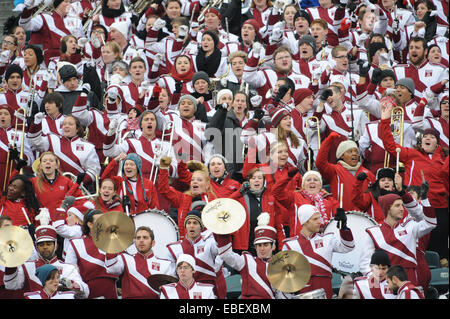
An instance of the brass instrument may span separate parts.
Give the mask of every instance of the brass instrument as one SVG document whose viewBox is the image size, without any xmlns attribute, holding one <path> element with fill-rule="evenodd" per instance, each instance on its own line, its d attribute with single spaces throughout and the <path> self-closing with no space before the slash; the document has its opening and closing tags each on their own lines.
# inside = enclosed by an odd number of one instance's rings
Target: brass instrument
<svg viewBox="0 0 450 319">
<path fill-rule="evenodd" d="M 221 7 L 223 0 L 210 0 L 207 5 L 203 7 L 197 19 L 198 22 L 200 22 L 204 20 L 205 13 L 208 9 L 212 7 L 219 8 Z"/>
<path fill-rule="evenodd" d="M 309 150 L 310 146 L 309 133 L 309 129 L 313 127 L 309 124 L 310 119 L 311 120 L 316 123 L 316 127 L 318 143 L 318 148 L 320 149 L 321 142 L 320 135 L 320 120 L 315 116 L 311 116 L 306 119 L 305 125 L 306 127 L 306 141 L 308 148 L 308 158 L 307 167 L 308 171 L 311 170 L 311 166 L 312 160 L 311 155 Z"/>
<path fill-rule="evenodd" d="M 37 16 L 42 13 L 51 13 L 55 8 L 53 7 L 53 3 L 49 4 L 51 5 L 46 6 L 44 0 L 37 8 L 37 10 L 33 13 L 31 18 L 35 18 Z"/>
<path fill-rule="evenodd" d="M 151 288 L 157 291 L 160 291 L 160 287 L 165 284 L 174 283 L 178 281 L 178 279 L 179 278 L 164 274 L 155 274 L 150 276 L 146 279 Z"/>
<path fill-rule="evenodd" d="M 398 136 L 400 140 L 399 143 L 403 148 L 404 130 L 404 111 L 402 107 L 398 106 L 397 106 L 393 108 L 391 115 L 391 131 L 394 138 L 395 140 Z M 384 168 L 389 167 L 390 159 L 390 154 L 386 151 L 385 150 Z M 400 167 L 404 166 L 403 163 L 399 163 Z"/>
<path fill-rule="evenodd" d="M 95 179 L 96 185 L 96 193 L 94 194 L 89 194 L 89 191 L 87 195 L 79 197 L 76 197 L 75 200 L 86 199 L 90 199 L 90 200 L 94 199 L 94 198 L 99 196 L 99 179 L 97 175 L 96 175 Z"/>
<path fill-rule="evenodd" d="M 73 174 L 74 173 L 69 172 L 64 172 L 62 175 L 66 177 L 69 177 L 75 184 L 78 177 Z M 83 193 L 84 194 L 89 197 L 93 197 L 95 195 L 91 195 L 89 191 L 83 186 L 85 185 L 80 185 L 80 188 Z"/>
<path fill-rule="evenodd" d="M 231 64 L 227 63 L 227 69 L 225 73 L 216 78 L 210 78 L 210 82 L 209 89 L 211 92 L 212 93 L 213 107 L 215 107 L 217 103 L 216 99 L 217 93 L 217 92 L 219 89 L 221 81 L 223 78 L 227 77 L 230 71 L 230 65 Z"/>
<path fill-rule="evenodd" d="M 132 12 L 138 14 L 136 15 L 140 15 L 151 3 L 151 0 L 137 0 L 129 6 L 129 12 Z"/>
<path fill-rule="evenodd" d="M 86 36 L 87 36 L 88 31 L 92 21 L 92 19 L 95 15 L 99 14 L 102 8 L 101 1 L 98 1 L 97 0 L 95 9 L 91 10 L 88 14 L 86 18 L 86 22 L 84 23 L 83 28 L 84 31 Z"/>
<path fill-rule="evenodd" d="M 149 178 L 155 185 L 157 176 L 159 169 L 159 165 L 157 165 L 158 160 L 161 160 L 161 158 L 168 155 L 172 146 L 175 129 L 175 125 L 173 121 L 166 121 L 164 124 L 161 139 L 161 145 L 160 149 L 156 152 L 154 152 L 153 163 L 150 174 Z M 170 147 L 168 147 L 166 154 L 163 154 L 163 144 L 164 140 L 168 137 L 169 137 L 169 141 Z"/>
</svg>

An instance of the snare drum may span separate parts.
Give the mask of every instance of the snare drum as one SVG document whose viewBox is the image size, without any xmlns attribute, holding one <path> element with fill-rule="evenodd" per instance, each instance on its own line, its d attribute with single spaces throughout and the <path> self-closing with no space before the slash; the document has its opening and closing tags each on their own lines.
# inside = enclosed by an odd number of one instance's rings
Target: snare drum
<svg viewBox="0 0 450 319">
<path fill-rule="evenodd" d="M 297 295 L 295 299 L 327 299 L 325 290 L 322 288 L 314 290 L 304 293 Z"/>
<path fill-rule="evenodd" d="M 346 212 L 347 220 L 347 225 L 351 230 L 353 235 L 355 247 L 351 252 L 345 253 L 333 253 L 332 262 L 333 267 L 345 273 L 359 272 L 360 257 L 364 248 L 362 245 L 366 239 L 370 238 L 368 233 L 364 229 L 377 225 L 376 221 L 368 215 L 362 212 L 356 211 Z M 339 236 L 339 229 L 337 229 L 337 222 L 332 218 L 325 228 L 324 233 L 332 232 Z"/>
<path fill-rule="evenodd" d="M 155 245 L 152 249 L 155 255 L 159 257 L 164 257 L 167 253 L 167 249 L 166 245 L 170 243 L 175 242 L 179 240 L 179 230 L 177 225 L 173 219 L 169 215 L 163 211 L 159 210 L 147 210 L 134 215 L 133 218 L 136 229 L 141 226 L 146 226 L 150 228 L 154 233 L 155 239 Z M 134 242 L 127 250 L 128 253 L 133 254 L 137 252 Z"/>
</svg>

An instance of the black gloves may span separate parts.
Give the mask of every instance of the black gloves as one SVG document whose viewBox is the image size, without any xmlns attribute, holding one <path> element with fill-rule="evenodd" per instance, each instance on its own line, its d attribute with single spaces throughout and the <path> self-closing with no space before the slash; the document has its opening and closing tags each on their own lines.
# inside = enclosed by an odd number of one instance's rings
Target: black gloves
<svg viewBox="0 0 450 319">
<path fill-rule="evenodd" d="M 66 196 L 64 200 L 61 205 L 61 209 L 62 208 L 67 211 L 74 203 L 75 201 L 75 197 L 73 196 Z"/>
<path fill-rule="evenodd" d="M 19 155 L 20 155 L 18 150 L 14 147 L 13 148 L 9 148 L 9 156 L 10 160 L 17 160 L 19 159 Z"/>
<path fill-rule="evenodd" d="M 368 73 L 370 69 L 370 65 L 369 62 L 361 59 L 360 58 L 357 62 L 357 63 L 359 67 L 359 72 L 361 76 L 365 77 Z"/>
<path fill-rule="evenodd" d="M 291 178 L 295 176 L 299 171 L 297 167 L 289 167 L 288 170 L 288 176 Z"/>
<path fill-rule="evenodd" d="M 33 240 L 34 242 L 35 238 L 35 229 L 36 229 L 35 225 L 31 223 L 32 224 L 27 225 L 27 228 L 28 232 Z"/>
<path fill-rule="evenodd" d="M 420 198 L 423 200 L 427 198 L 428 198 L 429 185 L 427 181 L 424 181 L 421 186 L 421 191 Z"/>
<path fill-rule="evenodd" d="M 281 99 L 285 96 L 289 89 L 289 86 L 285 85 L 283 85 L 278 88 L 278 91 L 275 97 L 274 96 L 274 101 L 278 103 Z"/>
<path fill-rule="evenodd" d="M 239 191 L 240 191 L 240 192 L 243 196 L 245 192 L 246 193 L 250 188 L 250 183 L 247 181 L 245 181 L 242 185 Z"/>
<path fill-rule="evenodd" d="M 127 211 L 127 206 L 128 208 L 128 212 L 129 212 L 131 207 L 131 203 L 130 199 L 128 195 L 124 195 L 122 201 L 122 206 L 125 212 Z"/>
<path fill-rule="evenodd" d="M 16 170 L 19 171 L 24 167 L 27 166 L 27 161 L 23 159 L 18 159 L 17 161 Z"/>
<path fill-rule="evenodd" d="M 347 218 L 345 212 L 346 211 L 342 208 L 337 208 L 336 214 L 335 214 L 334 218 L 337 222 L 337 228 L 341 230 L 348 230 L 347 225 Z"/>
<path fill-rule="evenodd" d="M 320 96 L 320 100 L 326 102 L 329 97 L 333 95 L 333 93 L 331 89 L 327 89 L 323 91 Z"/>
<path fill-rule="evenodd" d="M 183 86 L 183 82 L 181 81 L 176 81 L 175 86 L 175 92 L 173 93 L 181 93 L 181 92 Z"/>
<path fill-rule="evenodd" d="M 86 175 L 86 173 L 84 172 L 80 173 L 77 176 L 76 183 L 79 185 L 81 185 L 82 181 L 83 183 L 84 178 Z"/>
<path fill-rule="evenodd" d="M 265 113 L 263 109 L 259 108 L 257 108 L 254 110 L 254 114 L 253 119 L 255 119 L 259 121 L 260 120 L 264 117 Z"/>
<path fill-rule="evenodd" d="M 366 173 L 362 172 L 357 175 L 357 180 L 362 181 L 364 181 L 368 176 Z"/>
<path fill-rule="evenodd" d="M 374 69 L 372 73 L 371 82 L 376 85 L 378 85 L 380 84 L 383 71 L 381 69 L 377 68 L 375 69 Z"/>
</svg>

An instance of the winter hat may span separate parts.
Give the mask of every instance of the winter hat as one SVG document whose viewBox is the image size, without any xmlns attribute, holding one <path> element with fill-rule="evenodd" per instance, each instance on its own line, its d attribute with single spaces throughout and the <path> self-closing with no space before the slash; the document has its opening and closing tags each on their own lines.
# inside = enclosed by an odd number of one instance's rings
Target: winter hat
<svg viewBox="0 0 450 319">
<path fill-rule="evenodd" d="M 390 69 L 386 69 L 382 71 L 381 76 L 381 80 L 379 81 L 381 81 L 388 77 L 391 77 L 395 80 L 393 81 L 396 81 L 396 77 L 394 71 Z"/>
<path fill-rule="evenodd" d="M 222 17 L 218 8 L 214 7 L 211 7 L 207 9 L 204 13 L 205 16 L 208 13 L 213 13 L 217 15 L 220 20 Z"/>
<path fill-rule="evenodd" d="M 259 226 L 255 227 L 254 234 L 254 244 L 264 243 L 271 242 L 269 243 L 275 242 L 276 238 L 276 229 L 270 226 L 268 226 L 270 220 L 270 216 L 267 212 L 263 212 L 257 217 L 258 221 L 258 225 Z"/>
<path fill-rule="evenodd" d="M 228 94 L 231 95 L 232 100 L 233 98 L 233 92 L 231 90 L 227 89 L 221 89 L 217 94 L 216 99 L 216 103 L 218 104 L 221 98 L 224 94 Z"/>
<path fill-rule="evenodd" d="M 196 265 L 194 257 L 190 256 L 192 255 L 184 254 L 180 254 L 178 258 L 177 257 L 176 266 L 178 266 L 181 262 L 185 262 L 189 264 L 195 271 L 195 267 Z"/>
<path fill-rule="evenodd" d="M 390 207 L 396 200 L 401 199 L 402 199 L 399 195 L 391 193 L 389 194 L 378 197 L 378 203 L 385 216 L 387 216 L 387 212 L 389 211 Z"/>
<path fill-rule="evenodd" d="M 178 108 L 179 108 L 181 101 L 185 99 L 188 99 L 193 102 L 194 105 L 194 109 L 196 112 L 197 108 L 197 100 L 193 96 L 189 94 L 184 94 L 186 95 L 181 96 L 178 103 Z"/>
<path fill-rule="evenodd" d="M 300 104 L 305 98 L 309 96 L 314 95 L 314 92 L 311 90 L 306 88 L 303 88 L 295 90 L 293 96 L 295 106 L 296 105 Z"/>
<path fill-rule="evenodd" d="M 308 170 L 302 177 L 302 188 L 304 188 L 304 186 L 306 179 L 309 175 L 313 175 L 319 178 L 320 181 L 323 186 L 323 182 L 321 174 L 317 171 L 312 170 Z"/>
<path fill-rule="evenodd" d="M 95 209 L 95 205 L 92 202 L 88 201 L 82 202 L 76 201 L 74 205 L 67 210 L 67 213 L 72 213 L 82 220 L 83 222 L 85 214 L 90 210 L 93 209 Z"/>
<path fill-rule="evenodd" d="M 303 206 L 302 204 L 298 210 L 298 215 L 299 221 L 301 225 L 305 224 L 315 213 L 319 213 L 320 214 L 319 210 L 315 206 L 308 204 L 304 204 Z"/>
<path fill-rule="evenodd" d="M 69 64 L 62 66 L 58 71 L 60 76 L 63 83 L 69 80 L 74 77 L 78 78 L 77 70 L 76 69 L 73 65 L 67 65 Z"/>
<path fill-rule="evenodd" d="M 394 169 L 393 169 L 389 167 L 385 167 L 387 168 L 382 168 L 378 169 L 376 175 L 376 179 L 379 180 L 386 177 L 392 179 L 394 182 L 395 177 L 395 173 Z"/>
<path fill-rule="evenodd" d="M 204 229 L 204 225 L 201 218 L 201 212 L 198 210 L 191 210 L 186 216 L 185 218 L 184 225 L 186 227 L 187 222 L 189 219 L 193 219 L 198 221 L 201 226 L 202 231 Z"/>
<path fill-rule="evenodd" d="M 423 136 L 429 134 L 431 134 L 435 136 L 437 140 L 437 144 L 441 143 L 440 142 L 440 132 L 436 129 L 431 127 L 429 128 L 425 130 L 424 129 Z"/>
<path fill-rule="evenodd" d="M 249 19 L 245 21 L 244 21 L 242 25 L 243 26 L 245 24 L 250 24 L 255 30 L 256 34 L 258 34 L 260 27 L 260 26 L 256 19 Z"/>
<path fill-rule="evenodd" d="M 192 202 L 190 208 L 191 211 L 200 211 L 208 204 L 200 197 L 202 196 L 195 196 L 192 198 Z"/>
<path fill-rule="evenodd" d="M 202 37 L 206 34 L 210 36 L 213 39 L 214 43 L 214 47 L 218 47 L 217 46 L 219 43 L 219 39 L 216 34 L 211 31 L 207 30 L 208 31 L 204 31 Z"/>
<path fill-rule="evenodd" d="M 39 279 L 42 284 L 42 286 L 44 286 L 51 272 L 55 270 L 59 270 L 53 265 L 49 264 L 45 264 L 37 268 L 36 269 L 35 274 Z"/>
<path fill-rule="evenodd" d="M 390 261 L 389 256 L 384 250 L 378 249 L 372 254 L 370 264 L 375 265 L 386 265 L 390 267 Z"/>
<path fill-rule="evenodd" d="M 414 96 L 415 89 L 415 85 L 414 81 L 410 78 L 403 78 L 399 80 L 398 80 L 395 85 L 396 86 L 400 85 L 405 86 Z"/>
<path fill-rule="evenodd" d="M 373 58 L 373 57 L 377 51 L 383 48 L 387 51 L 389 51 L 388 50 L 384 42 L 374 42 L 369 44 L 368 53 L 369 62 L 371 62 Z"/>
<path fill-rule="evenodd" d="M 201 79 L 205 80 L 208 84 L 209 86 L 210 84 L 210 78 L 207 73 L 203 71 L 199 71 L 194 74 L 192 78 L 192 85 L 194 85 L 197 80 Z"/>
<path fill-rule="evenodd" d="M 305 43 L 309 45 L 313 48 L 313 52 L 315 55 L 316 51 L 316 43 L 315 38 L 309 35 L 305 35 L 301 37 L 298 44 L 299 47 L 303 44 Z"/>
<path fill-rule="evenodd" d="M 23 71 L 21 67 L 19 65 L 15 64 L 10 64 L 6 70 L 5 75 L 5 79 L 7 82 L 9 78 L 12 74 L 17 73 L 19 74 L 22 79 L 23 79 Z"/>
<path fill-rule="evenodd" d="M 110 26 L 110 30 L 113 29 L 115 29 L 121 33 L 127 41 L 129 38 L 129 23 L 125 21 L 120 21 L 122 22 L 115 22 Z"/>
<path fill-rule="evenodd" d="M 54 227 L 49 225 L 42 225 L 38 227 L 37 227 L 35 231 L 35 236 L 36 240 L 35 242 L 37 243 L 45 241 L 57 241 L 57 235 L 56 231 Z"/>
<path fill-rule="evenodd" d="M 1 104 L 0 107 L 0 109 L 5 109 L 10 113 L 11 119 L 14 119 L 14 112 L 10 107 L 8 104 Z"/>
<path fill-rule="evenodd" d="M 354 148 L 358 148 L 357 144 L 352 140 L 347 140 L 340 143 L 336 151 L 336 158 L 339 159 L 341 158 L 344 153 L 350 149 Z"/>
<path fill-rule="evenodd" d="M 219 154 L 216 153 L 216 154 L 211 155 L 208 161 L 206 166 L 207 166 L 209 170 L 209 165 L 212 159 L 215 158 L 219 158 L 223 161 L 224 165 L 228 164 L 228 161 L 223 155 Z"/>
<path fill-rule="evenodd" d="M 53 3 L 53 7 L 56 9 L 64 0 L 54 0 Z"/>
<path fill-rule="evenodd" d="M 277 127 L 280 123 L 283 118 L 287 116 L 289 116 L 289 112 L 286 110 L 282 108 L 279 108 L 275 107 L 270 110 L 269 113 L 273 127 Z"/>
<path fill-rule="evenodd" d="M 142 160 L 138 154 L 134 153 L 129 153 L 131 154 L 128 154 L 124 161 L 124 163 L 128 160 L 130 160 L 134 162 L 137 168 L 138 174 L 139 174 L 142 186 L 142 189 L 145 189 L 143 180 L 142 171 Z M 126 182 L 127 193 L 129 194 L 133 194 L 133 193 L 132 189 L 129 189 L 128 185 Z M 147 197 L 146 192 L 144 192 L 144 198 L 145 202 L 148 202 L 148 198 Z M 123 176 L 125 176 L 124 171 L 124 165 L 122 169 Z"/>
<path fill-rule="evenodd" d="M 309 25 L 311 24 L 311 19 L 309 14 L 304 10 L 300 10 L 298 11 L 297 11 L 294 17 L 293 21 L 295 22 L 297 18 L 300 18 L 301 17 L 306 19 L 307 20 Z"/>
<path fill-rule="evenodd" d="M 37 65 L 40 65 L 44 60 L 43 52 L 41 48 L 36 45 L 29 44 L 24 50 L 31 49 L 33 50 L 36 56 L 37 60 Z"/>
</svg>

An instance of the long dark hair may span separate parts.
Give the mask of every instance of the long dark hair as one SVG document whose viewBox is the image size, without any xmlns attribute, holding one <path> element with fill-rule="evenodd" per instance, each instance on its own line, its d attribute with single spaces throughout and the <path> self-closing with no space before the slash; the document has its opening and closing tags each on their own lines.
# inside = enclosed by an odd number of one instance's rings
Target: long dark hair
<svg viewBox="0 0 450 319">
<path fill-rule="evenodd" d="M 37 213 L 38 212 L 40 208 L 40 204 L 36 196 L 35 190 L 33 185 L 32 183 L 27 176 L 23 175 L 16 175 L 10 180 L 8 185 L 9 185 L 16 180 L 21 180 L 24 184 L 24 202 L 26 209 L 35 213 Z"/>
<path fill-rule="evenodd" d="M 94 221 L 93 215 L 103 214 L 102 210 L 94 209 L 89 211 L 88 211 L 84 217 L 82 228 L 82 231 L 83 235 L 89 235 L 90 233 L 90 229 L 87 224 L 89 222 L 93 223 Z"/>
</svg>

